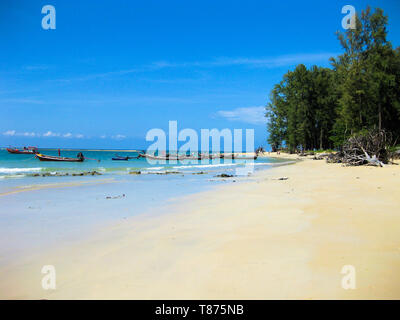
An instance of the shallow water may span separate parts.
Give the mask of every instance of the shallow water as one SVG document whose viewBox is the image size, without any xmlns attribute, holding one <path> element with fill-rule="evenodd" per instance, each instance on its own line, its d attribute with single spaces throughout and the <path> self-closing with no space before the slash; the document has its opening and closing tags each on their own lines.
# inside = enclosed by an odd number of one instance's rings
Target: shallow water
<svg viewBox="0 0 400 320">
<path fill-rule="evenodd" d="M 0 224 L 0 264 L 33 251 L 79 241 L 95 230 L 119 221 L 123 222 L 128 218 L 151 211 L 162 212 L 163 207 L 171 201 L 179 201 L 180 196 L 203 191 L 219 184 L 237 182 L 248 179 L 247 176 L 227 179 L 215 178 L 217 174 L 223 173 L 236 175 L 238 168 L 244 168 L 244 161 L 209 161 L 202 163 L 196 161 L 173 164 L 150 164 L 144 159 L 134 159 L 127 161 L 111 161 L 116 152 L 108 151 L 82 151 L 85 156 L 100 160 L 100 162 L 93 160 L 77 163 L 40 162 L 31 155 L 13 155 L 1 149 L 0 154 Z M 93 170 L 103 173 L 98 176 L 30 176 L 36 173 L 42 174 L 48 172 L 71 173 Z M 264 158 L 255 160 L 255 170 L 264 169 L 280 161 Z M 62 151 L 62 156 L 75 156 L 78 151 Z M 57 150 L 47 150 L 46 154 L 57 154 Z M 135 170 L 142 171 L 140 175 L 128 173 Z M 118 152 L 119 155 L 133 155 L 129 152 Z M 165 172 L 176 172 L 169 174 Z"/>
<path fill-rule="evenodd" d="M 101 176 L 89 177 L 63 177 L 23 178 L 27 184 L 20 184 L 11 189 L 18 192 L 0 196 L 0 263 L 13 257 L 20 256 L 32 250 L 38 250 L 80 240 L 95 230 L 113 223 L 159 208 L 160 213 L 162 208 L 171 199 L 184 195 L 201 191 L 207 188 L 206 180 L 194 176 L 188 177 L 177 175 L 158 176 L 152 175 L 126 175 L 105 179 Z M 214 181 L 209 183 L 215 185 L 223 182 Z M 30 189 L 38 186 L 44 188 L 35 190 Z"/>
</svg>

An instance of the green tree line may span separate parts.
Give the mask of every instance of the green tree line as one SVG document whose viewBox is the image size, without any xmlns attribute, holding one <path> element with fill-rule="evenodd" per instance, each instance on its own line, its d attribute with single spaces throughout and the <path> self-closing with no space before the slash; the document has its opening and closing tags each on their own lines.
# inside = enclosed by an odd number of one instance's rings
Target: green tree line
<svg viewBox="0 0 400 320">
<path fill-rule="evenodd" d="M 337 34 L 345 53 L 335 58 L 331 58 L 331 68 L 326 68 L 315 66 L 308 69 L 302 63 L 293 70 L 286 73 L 281 82 L 275 85 L 270 94 L 270 101 L 266 107 L 267 125 L 269 134 L 268 141 L 273 150 L 286 147 L 292 152 L 301 149 L 327 149 L 340 147 L 351 135 L 375 128 L 384 129 L 391 132 L 395 138 L 400 138 L 400 48 L 393 49 L 391 42 L 387 40 L 387 28 L 388 18 L 379 7 L 373 12 L 368 8 L 355 17 L 356 27 Z"/>
</svg>

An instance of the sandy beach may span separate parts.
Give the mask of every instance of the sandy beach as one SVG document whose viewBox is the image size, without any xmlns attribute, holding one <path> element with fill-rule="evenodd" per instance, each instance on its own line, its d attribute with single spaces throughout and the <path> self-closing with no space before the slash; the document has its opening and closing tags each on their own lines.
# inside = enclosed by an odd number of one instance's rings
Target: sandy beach
<svg viewBox="0 0 400 320">
<path fill-rule="evenodd" d="M 259 172 L 249 182 L 222 184 L 212 190 L 178 198 L 164 208 L 166 214 L 145 214 L 125 220 L 109 228 L 103 228 L 83 242 L 69 244 L 54 250 L 33 253 L 23 260 L 1 268 L 0 297 L 8 299 L 280 299 L 400 299 L 400 166 L 390 165 L 383 168 L 369 167 L 348 167 L 304 158 L 297 163 Z M 55 265 L 58 287 L 54 290 L 42 290 L 42 265 Z M 342 268 L 347 265 L 354 266 L 356 273 L 356 289 L 342 289 Z M 284 158 L 289 155 L 268 154 L 272 156 Z"/>
</svg>

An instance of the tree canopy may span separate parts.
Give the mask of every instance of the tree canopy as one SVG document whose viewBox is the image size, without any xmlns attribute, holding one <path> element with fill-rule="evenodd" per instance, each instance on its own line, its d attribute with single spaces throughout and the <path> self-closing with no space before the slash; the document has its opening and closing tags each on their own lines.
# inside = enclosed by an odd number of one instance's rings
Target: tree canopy
<svg viewBox="0 0 400 320">
<path fill-rule="evenodd" d="M 267 126 L 269 134 L 268 140 L 273 150 L 285 146 L 292 152 L 298 149 L 327 149 L 341 146 L 351 135 L 375 128 L 390 131 L 396 138 L 400 137 L 400 48 L 393 49 L 391 43 L 387 39 L 387 25 L 388 19 L 379 7 L 372 13 L 369 7 L 356 16 L 356 28 L 347 30 L 343 33 L 337 33 L 338 38 L 345 52 L 336 58 L 331 58 L 331 68 L 325 68 L 314 66 L 308 69 L 300 63 L 293 71 L 287 71 L 280 83 L 276 84 L 270 94 L 270 101 L 266 108 L 266 115 L 269 121 Z"/>
</svg>

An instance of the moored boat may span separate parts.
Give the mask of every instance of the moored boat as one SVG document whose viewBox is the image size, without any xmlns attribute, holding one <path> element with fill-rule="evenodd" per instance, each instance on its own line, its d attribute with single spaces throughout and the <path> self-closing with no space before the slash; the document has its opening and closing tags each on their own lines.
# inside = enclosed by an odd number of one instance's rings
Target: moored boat
<svg viewBox="0 0 400 320">
<path fill-rule="evenodd" d="M 141 153 L 143 154 L 139 154 L 138 158 L 143 157 L 147 159 L 154 160 L 184 160 L 185 158 L 185 156 L 171 155 L 168 154 L 159 156 L 151 155 L 152 154 Z"/>
<path fill-rule="evenodd" d="M 14 148 L 10 147 L 5 149 L 10 153 L 15 154 L 34 154 L 38 153 L 38 149 L 35 147 L 27 147 L 29 148 L 24 147 L 23 149 Z"/>
<path fill-rule="evenodd" d="M 257 160 L 257 154 L 241 154 L 225 153 L 227 154 L 221 153 L 203 153 L 188 155 L 175 155 L 177 154 L 172 155 L 168 154 L 164 155 L 158 155 L 158 156 L 151 154 L 142 153 L 137 157 L 139 158 L 141 157 L 153 160 L 205 160 L 209 159 L 209 160 L 221 158 L 219 159 L 226 159 L 249 160 Z"/>
<path fill-rule="evenodd" d="M 221 159 L 227 159 L 244 160 L 256 160 L 258 156 L 255 154 L 238 154 L 229 153 L 225 154 L 222 154 L 220 155 Z"/>
<path fill-rule="evenodd" d="M 137 159 L 141 157 L 139 156 L 134 156 L 136 157 L 128 156 L 121 156 L 117 154 L 116 153 L 115 157 L 112 157 L 112 160 L 117 161 L 126 161 L 132 159 Z"/>
<path fill-rule="evenodd" d="M 259 157 L 256 155 L 236 155 L 235 154 L 234 159 L 239 160 L 255 160 Z"/>
<path fill-rule="evenodd" d="M 126 161 L 130 159 L 131 158 L 127 156 L 125 157 L 115 156 L 117 157 L 113 157 L 112 160 L 117 161 Z"/>
<path fill-rule="evenodd" d="M 157 156 L 153 154 L 142 153 L 140 154 L 139 154 L 138 158 L 142 158 L 141 157 L 153 160 L 181 160 L 179 161 L 186 160 L 206 160 L 222 158 L 220 154 L 213 154 L 203 153 L 188 155 L 178 155 L 174 154 L 158 155 Z"/>
<path fill-rule="evenodd" d="M 41 161 L 51 161 L 70 162 L 83 162 L 85 159 L 82 153 L 80 151 L 77 156 L 77 158 L 70 158 L 66 157 L 54 156 L 44 155 L 39 153 L 34 156 L 39 159 Z"/>
</svg>

